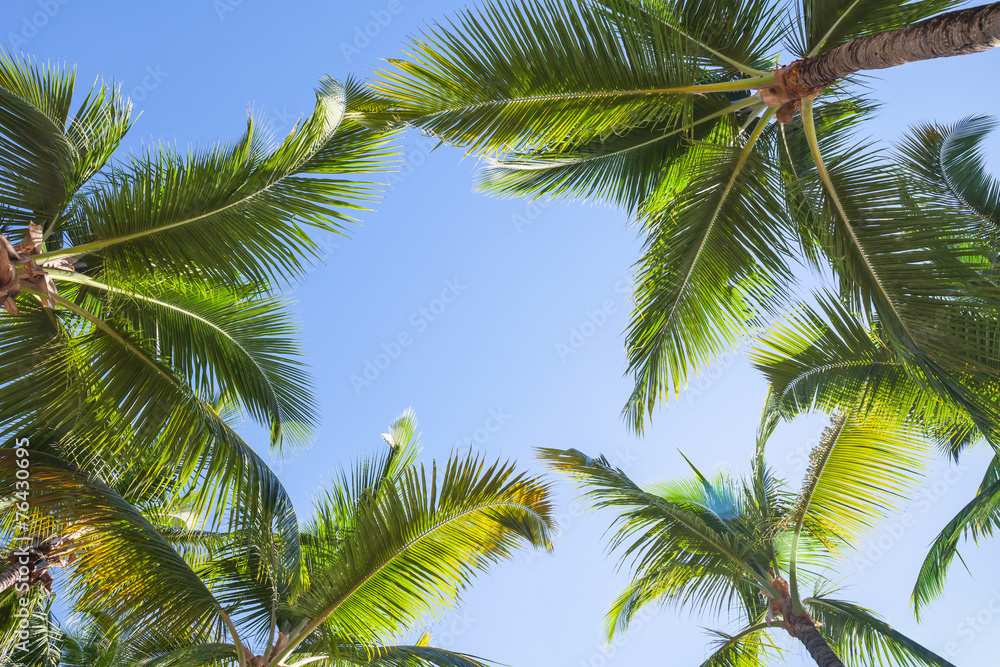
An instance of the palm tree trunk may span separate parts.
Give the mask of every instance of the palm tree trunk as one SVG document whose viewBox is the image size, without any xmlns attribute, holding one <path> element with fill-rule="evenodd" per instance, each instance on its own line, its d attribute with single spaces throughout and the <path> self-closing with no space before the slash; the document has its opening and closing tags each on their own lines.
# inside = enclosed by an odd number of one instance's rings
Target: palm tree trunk
<svg viewBox="0 0 1000 667">
<path fill-rule="evenodd" d="M 833 83 L 857 71 L 887 68 L 911 62 L 982 52 L 1000 46 L 1000 1 L 986 5 L 950 12 L 892 31 L 862 37 L 843 44 L 822 55 L 801 61 L 796 73 L 796 83 L 806 88 L 819 88 Z"/>
<path fill-rule="evenodd" d="M 776 83 L 761 90 L 761 96 L 768 106 L 781 108 L 777 117 L 782 123 L 790 123 L 803 98 L 814 96 L 822 89 L 858 71 L 881 69 L 923 60 L 976 53 L 1000 46 L 1000 1 L 986 5 L 950 12 L 892 31 L 870 35 L 849 41 L 821 55 L 802 59 L 780 68 L 775 72 Z"/>
<path fill-rule="evenodd" d="M 15 585 L 18 580 L 19 565 L 13 564 L 3 571 L 0 575 L 0 595 Z"/>
<path fill-rule="evenodd" d="M 845 667 L 842 662 L 833 651 L 816 626 L 814 621 L 807 615 L 803 617 L 796 617 L 794 623 L 794 636 L 802 642 L 811 656 L 819 667 Z"/>
</svg>

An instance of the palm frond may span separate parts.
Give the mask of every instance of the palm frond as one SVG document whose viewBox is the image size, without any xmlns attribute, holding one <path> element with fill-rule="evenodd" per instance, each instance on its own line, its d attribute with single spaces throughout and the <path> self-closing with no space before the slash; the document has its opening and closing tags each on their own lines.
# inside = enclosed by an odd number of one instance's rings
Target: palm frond
<svg viewBox="0 0 1000 667">
<path fill-rule="evenodd" d="M 400 121 L 413 124 L 436 136 L 479 153 L 491 154 L 579 145 L 610 131 L 655 123 L 666 124 L 688 121 L 691 111 L 691 86 L 710 86 L 699 90 L 747 90 L 756 80 L 740 84 L 727 63 L 724 71 L 707 71 L 698 62 L 706 53 L 665 23 L 648 21 L 636 6 L 618 2 L 614 13 L 586 2 L 570 0 L 540 0 L 536 2 L 498 1 L 479 9 L 462 12 L 446 25 L 433 27 L 406 47 L 410 60 L 393 60 L 394 69 L 380 71 L 373 90 L 392 102 L 392 114 Z"/>
<path fill-rule="evenodd" d="M 624 412 L 629 423 L 640 432 L 646 413 L 651 413 L 657 402 L 679 392 L 688 382 L 689 374 L 705 368 L 712 358 L 746 338 L 753 327 L 761 325 L 761 315 L 784 300 L 780 288 L 791 279 L 787 264 L 789 249 L 781 233 L 783 217 L 767 167 L 775 130 L 767 125 L 775 110 L 769 110 L 737 150 L 722 143 L 701 145 L 681 169 L 690 177 L 680 193 L 665 194 L 663 203 L 650 203 L 652 217 L 645 252 L 638 265 L 634 312 L 627 335 L 628 372 L 635 377 L 636 387 Z"/>
<path fill-rule="evenodd" d="M 954 667 L 952 663 L 899 632 L 872 612 L 849 602 L 835 599 L 822 594 L 804 600 L 812 616 L 822 624 L 820 630 L 837 654 L 848 664 L 866 667 L 878 667 L 889 664 L 905 667 Z"/>
<path fill-rule="evenodd" d="M 769 627 L 780 627 L 780 623 L 759 623 L 748 627 L 733 635 L 729 635 L 721 632 L 712 632 L 716 637 L 712 654 L 702 663 L 700 667 L 756 667 L 783 658 L 783 651 L 765 632 Z"/>
<path fill-rule="evenodd" d="M 338 512 L 321 497 L 313 523 L 304 531 L 311 537 L 303 540 L 309 587 L 295 598 L 287 613 L 307 624 L 294 643 L 324 624 L 338 635 L 363 643 L 380 644 L 420 618 L 452 604 L 476 572 L 507 558 L 521 543 L 550 549 L 553 526 L 547 485 L 540 480 L 515 473 L 513 467 L 499 463 L 488 466 L 474 456 L 450 458 L 440 478 L 435 468 L 429 471 L 420 466 L 406 470 L 380 495 L 372 493 L 362 496 L 347 525 L 337 525 Z"/>
<path fill-rule="evenodd" d="M 621 563 L 628 563 L 634 575 L 633 583 L 617 599 L 606 619 L 608 636 L 625 629 L 640 608 L 654 601 L 665 601 L 680 605 L 686 604 L 699 611 L 711 610 L 757 598 L 756 591 L 770 588 L 774 555 L 771 543 L 764 536 L 772 526 L 746 510 L 751 509 L 747 491 L 725 479 L 706 484 L 705 478 L 660 485 L 645 491 L 603 458 L 591 458 L 576 450 L 540 449 L 539 455 L 551 468 L 566 474 L 578 485 L 589 490 L 584 495 L 595 509 L 612 508 L 619 512 L 610 549 L 621 549 Z M 756 609 L 745 609 L 747 617 L 756 616 Z"/>
<path fill-rule="evenodd" d="M 1000 226 L 1000 182 L 986 170 L 983 143 L 988 134 L 996 127 L 996 120 L 985 116 L 969 116 L 952 125 L 922 124 L 913 128 L 900 144 L 899 152 L 903 165 L 936 196 L 949 201 L 959 210 L 966 209 L 984 224 L 984 236 L 992 241 L 995 248 Z"/>
<path fill-rule="evenodd" d="M 805 526 L 811 534 L 842 540 L 853 540 L 872 528 L 875 522 L 890 514 L 915 486 L 920 477 L 929 452 L 927 445 L 918 432 L 907 433 L 904 429 L 883 430 L 880 420 L 863 417 L 854 410 L 835 416 L 810 455 L 810 464 L 797 501 L 789 517 L 789 523 L 795 525 L 797 534 Z"/>
<path fill-rule="evenodd" d="M 994 529 L 1000 526 L 1000 458 L 994 457 L 989 466 L 976 496 L 957 513 L 934 539 L 920 569 L 911 597 L 915 615 L 919 616 L 920 612 L 943 592 L 947 572 L 958 553 L 959 542 L 970 535 L 975 539 L 992 536 Z"/>
<path fill-rule="evenodd" d="M 31 481 L 32 534 L 56 534 L 71 541 L 68 548 L 76 554 L 70 569 L 70 585 L 79 610 L 96 612 L 125 628 L 154 637 L 190 636 L 194 629 L 220 627 L 219 607 L 205 585 L 153 527 L 133 507 L 107 486 L 67 463 L 40 453 L 32 453 L 28 457 Z M 0 466 L 4 471 L 3 497 L 15 492 L 15 475 L 20 457 L 12 450 L 0 450 Z M 114 567 L 113 563 L 128 563 L 128 567 Z"/>
<path fill-rule="evenodd" d="M 310 228 L 342 234 L 343 225 L 352 220 L 349 211 L 359 209 L 375 195 L 375 187 L 357 174 L 385 169 L 387 136 L 362 128 L 346 117 L 356 84 L 344 85 L 325 78 L 320 83 L 315 111 L 272 151 L 266 129 L 251 117 L 245 134 L 237 143 L 182 157 L 166 146 L 132 159 L 128 166 L 117 166 L 92 182 L 64 224 L 73 247 L 37 255 L 40 262 L 70 256 L 82 257 L 89 266 L 100 264 L 125 274 L 143 275 L 154 265 L 160 275 L 207 276 L 227 284 L 290 282 L 302 276 L 306 265 L 318 255 L 319 247 L 307 233 Z M 226 253 L 218 253 L 218 238 L 230 239 Z"/>
</svg>

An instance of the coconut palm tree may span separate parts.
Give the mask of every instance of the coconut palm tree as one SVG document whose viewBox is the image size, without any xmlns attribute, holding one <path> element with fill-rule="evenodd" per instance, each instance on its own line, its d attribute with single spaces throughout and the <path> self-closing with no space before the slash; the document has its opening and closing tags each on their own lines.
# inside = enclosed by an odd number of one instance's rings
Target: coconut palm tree
<svg viewBox="0 0 1000 667">
<path fill-rule="evenodd" d="M 93 475 L 45 454 L 31 454 L 31 510 L 36 533 L 59 532 L 59 526 L 75 526 L 77 556 L 66 572 L 73 610 L 95 620 L 93 631 L 105 635 L 114 655 L 107 665 L 240 665 L 331 664 L 482 667 L 477 659 L 428 646 L 426 636 L 410 646 L 395 643 L 425 617 L 454 605 L 475 574 L 506 558 L 521 545 L 550 548 L 553 526 L 548 484 L 502 463 L 488 464 L 476 455 L 454 456 L 441 469 L 416 464 L 418 445 L 413 414 L 405 413 L 385 435 L 389 451 L 361 461 L 337 477 L 319 496 L 311 519 L 292 532 L 275 532 L 271 516 L 241 523 L 258 529 L 218 533 L 177 530 L 164 520 L 171 512 L 150 517 Z M 58 629 L 43 620 L 42 647 L 56 646 L 56 652 L 77 651 L 82 642 L 61 640 Z M 0 451 L 5 498 L 14 494 L 15 452 Z M 14 650 L 41 650 L 30 644 Z M 69 659 L 51 664 L 79 664 Z"/>
<path fill-rule="evenodd" d="M 213 408 L 207 397 L 223 396 L 268 430 L 275 451 L 307 441 L 316 419 L 315 402 L 282 290 L 304 275 L 323 252 L 315 233 L 338 234 L 375 192 L 367 174 L 385 169 L 386 140 L 346 117 L 362 98 L 358 84 L 321 80 L 315 110 L 276 145 L 261 122 L 251 117 L 243 136 L 234 143 L 186 153 L 162 144 L 117 160 L 113 156 L 133 122 L 130 103 L 114 86 L 98 81 L 73 112 L 74 72 L 64 67 L 38 64 L 4 53 L 0 61 L 0 306 L 0 443 L 26 437 L 35 448 L 57 443 L 60 455 L 79 463 L 118 456 L 141 460 L 146 469 L 181 470 L 192 479 L 217 478 L 256 486 L 260 497 L 274 482 L 270 471 Z"/>
<path fill-rule="evenodd" d="M 686 386 L 689 376 L 763 325 L 784 302 L 796 255 L 837 271 L 843 298 L 880 318 L 892 345 L 939 392 L 969 407 L 984 430 L 995 429 L 997 410 L 967 388 L 963 374 L 970 358 L 956 358 L 957 342 L 984 314 L 948 312 L 948 300 L 958 284 L 973 285 L 986 260 L 969 263 L 970 248 L 986 241 L 936 208 L 912 209 L 900 199 L 901 186 L 891 165 L 844 134 L 872 108 L 857 92 L 852 74 L 924 59 L 973 53 L 1000 45 L 1000 2 L 934 16 L 959 4 L 950 0 L 890 1 L 821 0 L 498 0 L 480 9 L 470 9 L 410 42 L 405 60 L 397 60 L 371 85 L 386 100 L 371 122 L 406 123 L 491 159 L 479 185 L 492 194 L 603 199 L 637 216 L 647 241 L 637 269 L 636 308 L 627 336 L 628 365 L 636 386 L 624 413 L 638 431 L 658 401 Z M 994 376 L 999 364 L 996 351 L 980 340 L 978 379 Z M 780 63 L 781 53 L 791 53 L 797 60 Z"/>
<path fill-rule="evenodd" d="M 956 460 L 967 447 L 984 440 L 996 451 L 995 435 L 980 429 L 976 419 L 965 406 L 933 392 L 920 379 L 919 369 L 907 368 L 907 359 L 896 354 L 881 323 L 850 310 L 831 295 L 822 295 L 802 305 L 759 337 L 751 358 L 772 385 L 767 420 L 792 419 L 807 412 L 818 411 L 834 414 L 857 408 L 879 420 L 885 430 L 918 428 L 927 436 L 938 441 L 944 453 Z M 986 117 L 970 117 L 950 126 L 924 125 L 914 129 L 901 144 L 899 167 L 914 175 L 931 195 L 967 215 L 967 226 L 992 239 L 1000 228 L 1000 184 L 986 171 L 981 144 L 996 122 Z M 931 546 L 914 587 L 912 601 L 918 613 L 943 591 L 946 574 L 965 536 L 977 541 L 990 535 L 1000 519 L 1000 458 L 995 457 L 985 472 L 976 496 L 944 527 Z M 998 380 L 974 384 L 968 375 L 969 389 L 993 401 L 1000 387 Z M 995 333 L 998 322 L 984 324 Z M 986 273 L 981 280 L 991 282 L 994 276 Z M 976 358 L 971 349 L 963 352 L 972 360 Z"/>
<path fill-rule="evenodd" d="M 611 545 L 630 566 L 634 578 L 613 604 L 606 618 L 607 638 L 627 629 L 637 613 L 649 604 L 667 604 L 734 619 L 740 629 L 734 633 L 715 632 L 715 647 L 701 667 L 769 664 L 785 652 L 777 637 L 785 633 L 799 641 L 820 667 L 851 665 L 948 665 L 952 664 L 895 630 L 871 611 L 841 599 L 826 585 L 824 575 L 835 572 L 838 555 L 891 509 L 893 498 L 911 488 L 920 466 L 915 433 L 883 433 L 878 422 L 855 412 L 836 416 L 815 449 L 800 493 L 791 493 L 765 466 L 763 448 L 774 426 L 765 425 L 759 434 L 752 475 L 741 480 L 722 473 L 710 479 L 691 464 L 694 478 L 640 486 L 602 458 L 593 459 L 576 450 L 541 450 L 541 458 L 588 490 L 586 496 L 595 508 L 612 508 L 617 514 Z M 871 488 L 885 489 L 887 493 L 872 497 Z"/>
</svg>

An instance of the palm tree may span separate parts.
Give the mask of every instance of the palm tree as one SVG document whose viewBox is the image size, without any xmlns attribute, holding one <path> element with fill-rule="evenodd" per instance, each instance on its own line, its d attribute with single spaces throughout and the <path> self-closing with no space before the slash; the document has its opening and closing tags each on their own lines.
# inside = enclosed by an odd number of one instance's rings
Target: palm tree
<svg viewBox="0 0 1000 667">
<path fill-rule="evenodd" d="M 878 422 L 856 412 L 836 417 L 811 455 L 811 463 L 799 494 L 791 493 L 765 466 L 763 450 L 774 424 L 766 425 L 759 434 L 752 475 L 743 481 L 722 473 L 710 479 L 691 464 L 695 477 L 640 487 L 602 457 L 593 459 L 575 450 L 541 450 L 541 458 L 588 490 L 586 496 L 595 508 L 612 508 L 617 514 L 611 545 L 630 566 L 634 578 L 613 604 L 606 618 L 607 638 L 627 629 L 638 612 L 651 603 L 669 604 L 736 618 L 740 630 L 731 634 L 716 631 L 714 650 L 701 667 L 766 665 L 784 653 L 774 634 L 785 632 L 800 642 L 820 667 L 893 664 L 946 666 L 952 664 L 892 628 L 871 611 L 838 598 L 822 576 L 835 568 L 837 556 L 891 508 L 893 498 L 911 487 L 919 465 L 913 433 L 882 434 Z M 873 497 L 870 488 L 886 489 L 887 493 Z M 809 586 L 816 590 L 810 597 L 802 592 Z"/>
<path fill-rule="evenodd" d="M 262 498 L 275 483 L 272 473 L 212 407 L 209 397 L 223 397 L 267 429 L 276 452 L 307 441 L 318 416 L 285 298 L 280 291 L 301 277 L 323 251 L 310 232 L 338 233 L 376 192 L 366 174 L 386 169 L 386 139 L 347 117 L 365 98 L 356 82 L 320 81 L 315 110 L 276 145 L 254 117 L 237 143 L 184 153 L 164 144 L 114 162 L 113 155 L 133 122 L 130 102 L 113 86 L 98 81 L 72 114 L 74 71 L 0 53 L 0 300 L 0 321 L 0 443 L 26 437 L 34 449 L 56 443 L 58 455 L 82 465 L 128 456 L 150 471 L 179 469 L 193 481 L 212 477 L 221 482 L 202 485 L 207 497 L 240 481 Z"/>
<path fill-rule="evenodd" d="M 488 464 L 477 456 L 452 456 L 441 471 L 416 464 L 418 445 L 413 414 L 405 413 L 384 436 L 390 451 L 359 462 L 321 493 L 311 519 L 301 528 L 283 533 L 272 531 L 270 518 L 240 522 L 258 529 L 219 534 L 175 530 L 161 519 L 154 521 L 94 476 L 43 454 L 31 457 L 32 509 L 37 525 L 85 527 L 85 536 L 77 541 L 77 556 L 68 573 L 73 610 L 95 619 L 92 631 L 107 638 L 115 656 L 107 665 L 221 665 L 350 664 L 371 666 L 484 667 L 477 659 L 428 646 L 426 636 L 410 646 L 393 643 L 428 615 L 454 605 L 475 574 L 506 558 L 521 545 L 550 548 L 553 526 L 548 484 L 502 463 Z M 8 449 L 0 453 L 5 497 L 12 493 L 16 455 Z M 50 630 L 39 635 L 44 646 L 63 644 L 60 651 L 78 650 L 81 642 L 60 640 L 58 628 L 41 620 Z"/>
<path fill-rule="evenodd" d="M 932 391 L 921 379 L 919 369 L 908 367 L 908 360 L 896 353 L 881 322 L 851 311 L 831 295 L 821 295 L 811 304 L 799 304 L 793 313 L 759 337 L 751 358 L 772 385 L 766 420 L 790 420 L 811 410 L 835 414 L 858 409 L 879 420 L 884 430 L 916 428 L 938 442 L 942 451 L 955 460 L 969 447 L 983 439 L 996 451 L 995 434 L 981 429 L 975 415 L 964 405 Z M 918 177 L 930 195 L 966 215 L 968 226 L 993 239 L 1000 230 L 1000 185 L 985 169 L 981 143 L 996 123 L 986 117 L 970 117 L 950 126 L 924 125 L 914 129 L 901 144 L 899 167 Z M 990 536 L 1000 517 L 1000 457 L 993 457 L 974 498 L 942 529 L 927 554 L 911 597 L 917 614 L 943 591 L 946 574 L 965 536 L 977 541 Z M 985 383 L 969 383 L 969 389 L 993 401 L 1000 383 L 995 378 Z M 976 359 L 974 346 L 955 351 L 971 360 Z M 986 321 L 987 335 L 995 336 L 996 325 Z M 985 274 L 981 281 L 993 283 L 993 275 Z M 956 301 L 972 300 L 958 292 Z"/>
<path fill-rule="evenodd" d="M 958 285 L 973 285 L 988 261 L 971 257 L 991 254 L 984 240 L 938 207 L 908 207 L 893 165 L 849 138 L 848 132 L 872 108 L 852 87 L 852 73 L 925 59 L 981 51 L 1000 44 L 1000 3 L 933 16 L 958 4 L 951 0 L 889 1 L 805 0 L 791 4 L 768 0 L 499 0 L 429 30 L 407 47 L 408 58 L 380 73 L 372 88 L 386 100 L 371 121 L 408 124 L 491 159 L 479 186 L 494 194 L 604 199 L 637 216 L 647 240 L 638 266 L 636 309 L 627 335 L 628 365 L 636 386 L 624 413 L 638 431 L 658 401 L 679 390 L 715 356 L 746 338 L 780 308 L 794 278 L 791 260 L 797 256 L 836 270 L 843 299 L 881 319 L 892 346 L 939 392 L 967 406 L 985 431 L 998 422 L 995 407 L 967 389 L 969 358 L 956 359 L 957 342 L 994 307 L 959 313 L 948 311 L 950 297 Z M 978 382 L 995 376 L 1000 360 L 981 340 Z M 798 60 L 780 65 L 778 54 L 791 52 Z"/>
</svg>

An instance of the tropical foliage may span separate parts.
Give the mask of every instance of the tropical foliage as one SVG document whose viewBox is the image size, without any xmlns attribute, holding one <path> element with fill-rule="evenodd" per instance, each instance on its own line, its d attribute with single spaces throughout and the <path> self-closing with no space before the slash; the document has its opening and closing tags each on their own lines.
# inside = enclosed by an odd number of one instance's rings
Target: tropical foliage
<svg viewBox="0 0 1000 667">
<path fill-rule="evenodd" d="M 617 514 L 611 544 L 633 575 L 631 583 L 614 602 L 605 620 L 609 640 L 626 629 L 646 605 L 664 604 L 734 621 L 740 630 L 730 633 L 713 631 L 713 651 L 702 667 L 748 667 L 772 663 L 788 651 L 778 637 L 786 633 L 802 642 L 819 665 L 948 665 L 952 664 L 897 631 L 871 611 L 843 599 L 827 582 L 835 574 L 839 558 L 883 518 L 919 479 L 923 441 L 918 432 L 883 432 L 879 421 L 854 410 L 836 417 L 811 455 L 809 468 L 799 493 L 792 493 L 766 466 L 763 450 L 775 422 L 767 419 L 760 433 L 751 476 L 740 480 L 722 472 L 711 479 L 692 465 L 693 478 L 639 486 L 602 457 L 593 459 L 575 450 L 540 450 L 543 459 L 587 489 L 586 497 L 595 508 L 609 508 Z"/>
<path fill-rule="evenodd" d="M 118 160 L 112 159 L 133 122 L 130 102 L 114 87 L 99 81 L 73 111 L 74 71 L 2 54 L 0 60 L 0 300 L 6 309 L 0 320 L 0 442 L 27 437 L 35 448 L 54 443 L 60 456 L 89 469 L 117 457 L 130 457 L 143 469 L 164 474 L 175 470 L 202 488 L 204 505 L 218 510 L 244 492 L 261 498 L 275 491 L 274 475 L 212 407 L 218 398 L 267 428 L 275 451 L 306 442 L 317 419 L 314 397 L 282 291 L 322 257 L 316 233 L 337 234 L 377 192 L 366 174 L 386 169 L 387 137 L 362 128 L 347 115 L 364 100 L 358 84 L 321 80 L 313 113 L 275 145 L 263 124 L 251 117 L 242 138 L 231 144 L 186 153 L 162 144 Z"/>
<path fill-rule="evenodd" d="M 441 469 L 416 463 L 419 448 L 414 415 L 406 412 L 384 435 L 389 450 L 361 461 L 335 478 L 318 498 L 310 520 L 298 527 L 293 511 L 281 516 L 261 514 L 238 523 L 248 527 L 238 532 L 213 532 L 186 525 L 183 505 L 127 499 L 113 487 L 129 486 L 123 479 L 114 484 L 41 452 L 30 454 L 32 534 L 71 535 L 75 555 L 63 580 L 72 610 L 90 621 L 81 631 L 62 630 L 39 591 L 31 593 L 31 631 L 8 644 L 11 660 L 32 666 L 94 664 L 113 666 L 335 664 L 387 666 L 483 667 L 481 660 L 430 646 L 423 635 L 412 645 L 399 644 L 422 620 L 454 605 L 476 574 L 505 559 L 522 545 L 550 549 L 553 523 L 547 483 L 502 463 L 489 464 L 474 454 L 452 456 Z M 16 452 L 0 451 L 4 498 L 15 493 Z M 18 600 L 10 590 L 0 600 L 8 624 Z"/>
<path fill-rule="evenodd" d="M 636 308 L 627 335 L 628 364 L 636 386 L 624 412 L 638 431 L 658 401 L 679 390 L 717 354 L 750 337 L 784 306 L 800 259 L 836 271 L 838 297 L 853 309 L 881 322 L 887 343 L 917 383 L 965 408 L 990 438 L 999 423 L 996 407 L 981 390 L 995 381 L 999 358 L 988 330 L 996 315 L 990 275 L 995 246 L 961 215 L 923 191 L 909 196 L 910 180 L 900 180 L 894 163 L 850 137 L 851 128 L 872 109 L 849 78 L 824 82 L 824 88 L 791 91 L 792 75 L 859 40 L 869 40 L 956 6 L 951 0 L 888 2 L 733 0 L 498 0 L 433 27 L 406 47 L 408 57 L 382 72 L 372 87 L 387 100 L 377 120 L 412 125 L 492 160 L 481 176 L 481 189 L 496 194 L 607 200 L 635 216 L 645 235 L 645 251 L 637 265 Z M 782 52 L 801 59 L 800 65 L 778 67 Z M 955 13 L 935 20 L 937 28 L 964 18 Z M 953 296 L 960 287 L 969 298 L 956 305 Z"/>
<path fill-rule="evenodd" d="M 876 317 L 865 317 L 847 308 L 831 294 L 797 306 L 794 312 L 761 336 L 752 357 L 772 385 L 769 409 L 774 419 L 792 419 L 813 409 L 833 414 L 858 409 L 881 423 L 884 430 L 916 428 L 939 443 L 943 451 L 956 460 L 969 445 L 984 440 L 996 450 L 997 442 L 989 419 L 965 402 L 938 390 L 921 378 L 920 368 L 908 367 L 910 359 L 897 353 L 883 323 Z M 911 191 L 946 206 L 992 248 L 996 248 L 1000 203 L 1000 186 L 985 168 L 981 144 L 996 122 L 984 117 L 970 117 L 950 126 L 927 125 L 916 128 L 901 144 L 899 165 L 911 178 Z M 946 526 L 934 542 L 922 568 L 913 593 L 914 608 L 918 612 L 942 592 L 947 569 L 954 560 L 963 536 L 977 540 L 990 536 L 999 517 L 1000 487 L 997 483 L 998 459 L 993 459 L 973 500 Z M 977 280 L 957 286 L 950 300 L 964 313 L 981 307 L 974 301 L 982 299 L 995 309 L 995 271 L 983 271 Z M 999 384 L 989 373 L 960 375 L 968 390 L 957 395 L 976 395 L 987 409 L 994 403 Z M 983 310 L 981 329 L 968 332 L 974 340 L 993 341 L 998 321 Z M 954 358 L 968 358 L 971 369 L 977 365 L 977 344 L 953 349 Z M 948 311 L 927 316 L 926 328 L 934 327 Z M 994 264 L 997 253 L 984 259 Z"/>
</svg>

